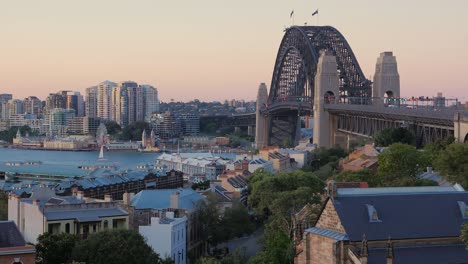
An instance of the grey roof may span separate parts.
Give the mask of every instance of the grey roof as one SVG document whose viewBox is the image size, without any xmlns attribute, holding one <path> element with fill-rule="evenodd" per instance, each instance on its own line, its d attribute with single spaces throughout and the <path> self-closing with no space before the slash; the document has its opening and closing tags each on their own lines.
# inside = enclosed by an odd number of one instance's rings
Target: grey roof
<svg viewBox="0 0 468 264">
<path fill-rule="evenodd" d="M 344 240 L 348 240 L 348 238 L 345 234 L 331 230 L 326 229 L 318 227 L 311 227 L 313 228 L 306 229 L 305 232 L 310 233 L 316 234 L 322 236 L 334 239 L 339 241 Z"/>
<path fill-rule="evenodd" d="M 184 209 L 192 209 L 198 201 L 204 197 L 192 189 L 160 189 L 158 190 L 145 190 L 141 191 L 134 196 L 131 201 L 131 205 L 138 209 L 165 209 L 170 208 L 170 198 L 171 194 L 175 192 L 179 192 L 179 208 Z"/>
<path fill-rule="evenodd" d="M 80 222 L 87 222 L 100 221 L 100 218 L 104 217 L 119 216 L 127 216 L 128 214 L 127 212 L 119 208 L 97 208 L 95 209 L 69 210 L 55 210 L 47 211 L 46 209 L 45 216 L 48 221 L 70 219 L 75 219 Z"/>
<path fill-rule="evenodd" d="M 461 213 L 458 200 L 468 204 L 468 192 L 450 192 L 416 193 L 379 194 L 369 195 L 370 194 L 341 196 L 334 200 L 328 200 L 333 203 L 348 237 L 352 241 L 360 241 L 364 233 L 369 240 L 386 240 L 389 236 L 393 239 L 427 238 L 446 237 L 459 237 L 461 226 L 465 221 Z M 369 221 L 369 213 L 367 205 L 371 205 L 377 212 L 379 221 Z"/>
<path fill-rule="evenodd" d="M 13 221 L 0 221 L 0 248 L 7 247 L 12 247 L 25 246 L 25 241 L 23 237 L 18 229 L 16 225 Z"/>
</svg>

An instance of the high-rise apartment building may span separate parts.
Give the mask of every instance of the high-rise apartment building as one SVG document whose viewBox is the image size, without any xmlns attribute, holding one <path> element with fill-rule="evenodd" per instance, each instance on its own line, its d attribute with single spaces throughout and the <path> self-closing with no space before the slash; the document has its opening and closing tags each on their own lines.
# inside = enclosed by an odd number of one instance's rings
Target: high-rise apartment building
<svg viewBox="0 0 468 264">
<path fill-rule="evenodd" d="M 96 86 L 91 86 L 93 87 L 86 88 L 85 108 L 85 116 L 91 118 L 96 118 L 97 116 L 97 103 L 98 87 Z"/>
<path fill-rule="evenodd" d="M 13 99 L 8 102 L 8 116 L 20 114 L 24 114 L 24 108 L 23 101 L 18 99 Z"/>
<path fill-rule="evenodd" d="M 97 117 L 98 117 L 104 120 L 108 120 L 112 119 L 112 106 L 111 108 L 112 102 L 111 97 L 112 93 L 112 89 L 117 86 L 117 84 L 113 82 L 109 81 L 104 81 L 97 86 Z"/>
<path fill-rule="evenodd" d="M 159 112 L 159 107 L 158 92 L 156 88 L 150 85 L 141 85 L 142 90 L 143 94 L 143 99 L 144 117 L 145 121 L 149 122 L 153 113 Z"/>
<path fill-rule="evenodd" d="M 52 109 L 59 108 L 65 109 L 67 104 L 66 91 L 62 91 L 57 93 L 52 93 L 46 98 L 46 102 L 44 111 L 45 115 L 47 115 L 48 116 Z"/>
<path fill-rule="evenodd" d="M 38 115 L 42 113 L 42 101 L 38 98 L 35 96 L 29 96 L 23 100 L 24 113 L 29 114 L 33 114 Z"/>
<path fill-rule="evenodd" d="M 66 94 L 66 109 L 74 109 L 75 111 L 75 115 L 78 116 L 84 116 L 85 113 L 83 96 L 78 92 L 67 91 Z"/>
<path fill-rule="evenodd" d="M 125 81 L 127 82 L 122 82 L 112 89 L 111 97 L 112 101 L 111 105 L 112 119 L 122 126 L 124 127 L 135 122 L 144 120 L 143 97 L 142 88 L 135 82 L 129 81 Z"/>
</svg>

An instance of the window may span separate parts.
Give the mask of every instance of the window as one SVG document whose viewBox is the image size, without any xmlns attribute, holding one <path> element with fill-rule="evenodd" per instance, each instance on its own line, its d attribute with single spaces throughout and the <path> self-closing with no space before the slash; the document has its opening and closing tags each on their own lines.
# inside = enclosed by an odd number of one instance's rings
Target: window
<svg viewBox="0 0 468 264">
<path fill-rule="evenodd" d="M 65 232 L 69 234 L 70 232 L 70 223 L 66 223 L 65 226 Z"/>
<path fill-rule="evenodd" d="M 108 229 L 108 220 L 105 220 L 104 223 L 104 229 Z"/>
</svg>

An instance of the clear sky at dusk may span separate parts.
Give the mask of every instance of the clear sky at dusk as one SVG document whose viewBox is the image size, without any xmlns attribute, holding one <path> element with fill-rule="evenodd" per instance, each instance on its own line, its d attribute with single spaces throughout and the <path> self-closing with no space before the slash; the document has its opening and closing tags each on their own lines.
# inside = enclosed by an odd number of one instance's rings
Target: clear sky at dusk
<svg viewBox="0 0 468 264">
<path fill-rule="evenodd" d="M 393 51 L 397 57 L 403 96 L 420 95 L 434 95 L 439 91 L 450 97 L 458 97 L 464 101 L 468 101 L 468 0 L 435 1 L 431 0 L 394 0 L 390 1 L 358 0 L 349 1 L 337 0 L 230 0 L 166 1 L 158 0 L 81 0 L 77 1 L 51 0 L 0 0 L 0 93 L 8 92 L 19 98 L 34 94 L 43 100 L 48 93 L 66 89 L 81 91 L 104 80 L 120 81 L 127 80 L 151 84 L 158 88 L 162 100 L 174 99 L 184 101 L 196 98 L 203 100 L 223 100 L 227 98 L 254 99 L 259 82 L 270 84 L 275 59 L 285 26 L 292 24 L 289 15 L 294 8 L 296 24 L 316 25 L 317 19 L 310 14 L 318 7 L 320 25 L 331 25 L 340 30 L 351 46 L 365 74 L 369 76 L 374 74 L 375 63 L 380 51 Z"/>
</svg>

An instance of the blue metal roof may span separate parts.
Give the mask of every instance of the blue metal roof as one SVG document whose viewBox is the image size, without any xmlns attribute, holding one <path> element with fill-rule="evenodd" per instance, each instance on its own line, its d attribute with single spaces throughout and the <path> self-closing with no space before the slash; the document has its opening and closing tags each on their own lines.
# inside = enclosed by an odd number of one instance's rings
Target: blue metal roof
<svg viewBox="0 0 468 264">
<path fill-rule="evenodd" d="M 428 193 L 437 193 L 456 192 L 460 192 L 465 190 L 459 185 L 457 184 L 453 186 L 428 186 L 406 187 L 393 187 L 371 188 L 341 188 L 337 190 L 338 197 L 351 196 L 376 195 L 398 195 L 405 194 Z"/>
<path fill-rule="evenodd" d="M 48 221 L 60 220 L 71 219 L 75 219 L 80 222 L 85 222 L 100 221 L 100 218 L 104 217 L 119 216 L 127 216 L 128 214 L 127 212 L 121 209 L 117 208 L 99 208 L 95 209 L 70 210 L 50 211 L 45 210 L 45 216 Z"/>
<path fill-rule="evenodd" d="M 340 241 L 344 240 L 348 240 L 348 238 L 345 234 L 331 230 L 326 229 L 318 227 L 311 227 L 313 228 L 306 229 L 305 232 L 310 233 L 311 233 L 326 237 Z"/>
<path fill-rule="evenodd" d="M 458 203 L 459 200 L 468 204 L 468 192 L 437 192 L 433 193 L 395 194 L 363 195 L 341 196 L 334 200 L 328 200 L 333 203 L 347 234 L 351 241 L 360 241 L 364 233 L 369 240 L 386 240 L 389 236 L 393 239 L 427 238 L 446 237 L 459 237 L 461 226 L 464 222 Z M 378 214 L 378 218 L 381 222 L 369 222 L 368 205 L 372 205 Z"/>
<path fill-rule="evenodd" d="M 158 190 L 145 190 L 141 191 L 133 197 L 131 201 L 131 205 L 138 209 L 165 209 L 170 208 L 170 198 L 171 194 L 175 192 L 179 192 L 179 208 L 184 209 L 192 209 L 199 200 L 203 199 L 203 196 L 191 189 L 162 189 Z"/>
</svg>

